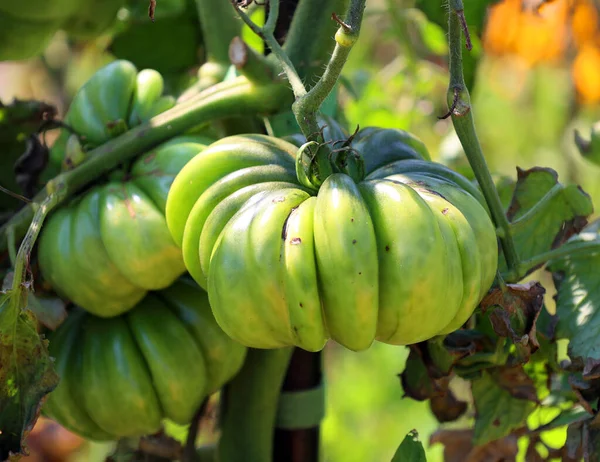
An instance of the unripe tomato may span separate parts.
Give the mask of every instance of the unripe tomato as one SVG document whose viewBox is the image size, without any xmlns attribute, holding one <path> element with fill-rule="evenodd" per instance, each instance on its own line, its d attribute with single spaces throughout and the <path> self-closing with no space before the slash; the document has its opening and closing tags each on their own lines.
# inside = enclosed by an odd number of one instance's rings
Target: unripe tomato
<svg viewBox="0 0 600 462">
<path fill-rule="evenodd" d="M 125 60 L 116 60 L 100 69 L 77 91 L 63 121 L 75 131 L 75 135 L 65 128 L 50 152 L 51 161 L 56 165 L 60 165 L 64 160 L 66 147 L 70 136 L 78 136 L 84 151 L 96 147 L 170 108 L 175 104 L 174 98 L 162 95 L 164 86 L 162 75 L 156 71 L 148 69 L 140 71 L 130 62 Z"/>
<path fill-rule="evenodd" d="M 187 269 L 200 285 L 207 288 L 216 320 L 227 334 L 244 345 L 259 348 L 275 348 L 294 345 L 313 352 L 322 349 L 328 337 L 353 350 L 367 349 L 374 340 L 397 345 L 412 344 L 459 328 L 468 318 L 491 285 L 496 274 L 498 253 L 495 229 L 487 213 L 481 193 L 467 179 L 440 165 L 422 159 L 423 144 L 403 131 L 368 128 L 356 135 L 352 147 L 362 155 L 366 177 L 355 181 L 345 173 L 332 173 L 317 190 L 299 185 L 296 175 L 296 147 L 282 140 L 260 135 L 233 136 L 217 141 L 187 164 L 176 178 L 169 193 L 166 210 L 167 223 L 176 243 L 181 244 Z"/>
<path fill-rule="evenodd" d="M 237 373 L 244 360 L 246 349 L 226 336 L 214 320 L 206 294 L 191 281 L 182 279 L 166 290 L 149 294 L 132 310 L 124 315 L 107 319 L 99 318 L 80 310 L 71 313 L 67 319 L 50 338 L 50 353 L 55 359 L 55 368 L 61 379 L 59 385 L 49 396 L 43 407 L 43 412 L 71 431 L 92 440 L 112 440 L 154 433 L 159 430 L 163 419 L 167 418 L 179 424 L 188 424 L 204 399 L 219 389 Z"/>
<path fill-rule="evenodd" d="M 185 164 L 200 152 L 210 141 L 200 137 L 178 137 L 160 145 L 137 160 L 128 171 L 119 171 L 124 178 L 110 180 L 94 187 L 52 214 L 42 229 L 39 241 L 38 255 L 41 274 L 57 292 L 90 312 L 103 317 L 118 315 L 131 308 L 144 297 L 147 291 L 164 289 L 170 285 L 185 271 L 181 251 L 174 242 L 167 229 L 164 213 L 168 190 L 175 176 Z"/>
</svg>

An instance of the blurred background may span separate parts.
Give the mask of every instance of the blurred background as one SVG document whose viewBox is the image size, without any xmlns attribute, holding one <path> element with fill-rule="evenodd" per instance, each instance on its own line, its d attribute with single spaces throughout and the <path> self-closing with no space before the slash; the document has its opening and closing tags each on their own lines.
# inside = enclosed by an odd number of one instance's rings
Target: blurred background
<svg viewBox="0 0 600 462">
<path fill-rule="evenodd" d="M 588 137 L 590 126 L 600 118 L 600 22 L 593 0 L 556 0 L 539 5 L 541 1 L 503 0 L 490 7 L 477 0 L 463 0 L 475 47 L 465 62 L 465 73 L 470 87 L 477 129 L 491 171 L 516 178 L 516 168 L 551 167 L 558 172 L 561 183 L 577 182 L 600 205 L 600 169 L 580 157 L 572 140 L 577 127 Z M 339 97 L 350 127 L 373 125 L 406 129 L 423 139 L 434 158 L 468 174 L 469 168 L 449 121 L 437 118 L 447 112 L 446 93 L 448 81 L 445 11 L 437 0 L 369 0 L 362 34 L 345 69 Z M 404 398 L 398 375 L 402 371 L 409 350 L 375 343 L 369 351 L 355 354 L 331 343 L 325 350 L 327 413 L 322 432 L 324 461 L 333 462 L 388 462 L 408 430 L 416 428 L 427 448 L 429 461 L 442 461 L 442 446 L 427 444 L 438 426 L 427 404 Z M 41 57 L 25 61 L 0 63 L 0 100 L 7 104 L 14 98 L 47 100 L 63 113 L 76 90 L 96 70 L 116 57 L 137 58 L 138 67 L 152 66 L 166 74 L 169 87 L 177 93 L 193 81 L 202 51 L 193 20 L 167 41 L 147 29 L 146 2 L 141 1 L 141 14 L 133 9 L 119 11 L 119 23 L 94 41 L 74 42 L 58 31 Z M 110 445 L 90 444 L 42 418 L 29 437 L 31 454 L 25 462 L 101 461 L 111 449 Z M 469 414 L 451 425 L 459 428 L 469 422 Z M 564 442 L 564 432 L 555 433 L 557 447 Z M 455 386 L 459 397 L 466 392 L 458 382 Z M 130 40 L 134 33 L 148 40 Z"/>
</svg>

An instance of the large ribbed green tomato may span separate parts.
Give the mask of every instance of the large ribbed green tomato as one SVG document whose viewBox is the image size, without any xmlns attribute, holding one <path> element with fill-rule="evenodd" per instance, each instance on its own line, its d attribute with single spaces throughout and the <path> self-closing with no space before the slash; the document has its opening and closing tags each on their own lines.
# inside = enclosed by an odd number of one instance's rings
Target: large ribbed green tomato
<svg viewBox="0 0 600 462">
<path fill-rule="evenodd" d="M 200 137 L 177 137 L 159 146 L 138 159 L 128 172 L 119 172 L 124 178 L 110 180 L 104 184 L 97 185 L 51 215 L 41 231 L 38 250 L 39 264 L 43 278 L 51 284 L 55 291 L 95 315 L 105 317 L 118 315 L 130 309 L 145 296 L 147 291 L 164 289 L 173 283 L 185 270 L 181 250 L 174 242 L 167 228 L 164 214 L 168 191 L 174 178 L 184 165 L 200 152 L 210 141 Z"/>
<path fill-rule="evenodd" d="M 66 321 L 50 338 L 50 353 L 55 359 L 55 367 L 61 378 L 59 385 L 49 396 L 42 411 L 68 429 L 91 440 L 107 440 L 151 434 L 159 430 L 163 419 L 167 418 L 179 424 L 188 424 L 194 413 L 206 397 L 220 388 L 236 374 L 244 360 L 246 348 L 227 337 L 215 322 L 206 294 L 191 281 L 182 279 L 166 290 L 149 294 L 132 310 L 123 315 L 107 319 L 95 317 L 80 310 L 71 313 Z"/>
<path fill-rule="evenodd" d="M 344 173 L 334 173 L 315 191 L 298 186 L 295 171 L 296 147 L 284 141 L 260 135 L 227 137 L 213 144 L 183 168 L 172 185 L 166 208 L 167 224 L 176 242 L 182 246 L 186 268 L 199 284 L 207 288 L 216 320 L 227 334 L 245 345 L 257 348 L 274 348 L 292 345 L 314 351 L 321 349 L 329 337 L 352 350 L 367 349 L 374 340 L 399 345 L 415 343 L 457 329 L 466 321 L 495 279 L 498 251 L 495 231 L 479 191 L 463 177 L 441 165 L 423 160 L 424 146 L 400 130 L 368 129 L 358 133 L 353 144 L 363 157 L 367 177 L 357 183 Z"/>
</svg>

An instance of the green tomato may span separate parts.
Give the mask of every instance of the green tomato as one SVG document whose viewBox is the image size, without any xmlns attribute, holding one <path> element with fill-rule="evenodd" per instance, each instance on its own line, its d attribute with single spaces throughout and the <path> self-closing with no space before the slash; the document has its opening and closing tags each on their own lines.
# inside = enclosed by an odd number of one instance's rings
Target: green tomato
<svg viewBox="0 0 600 462">
<path fill-rule="evenodd" d="M 185 270 L 181 251 L 174 242 L 167 228 L 164 214 L 168 191 L 174 178 L 184 165 L 200 152 L 211 141 L 200 137 L 179 137 L 166 142 L 137 160 L 128 172 L 121 172 L 124 179 L 115 179 L 94 187 L 51 215 L 41 232 L 38 253 L 41 274 L 59 294 L 98 316 L 106 317 L 118 315 L 130 309 L 146 295 L 147 291 L 164 289 L 173 283 Z"/>
<path fill-rule="evenodd" d="M 366 178 L 356 181 L 344 173 L 333 173 L 317 190 L 304 188 L 294 179 L 296 147 L 282 140 L 260 135 L 229 137 L 216 142 L 187 164 L 173 182 L 166 205 L 167 224 L 175 241 L 182 247 L 186 267 L 195 280 L 207 289 L 216 320 L 226 333 L 247 347 L 274 348 L 294 345 L 310 351 L 319 351 L 330 338 L 355 351 L 367 349 L 374 340 L 396 345 L 412 344 L 461 328 L 491 285 L 497 270 L 498 247 L 495 232 L 481 193 L 470 181 L 445 167 L 424 159 L 429 157 L 423 143 L 403 131 L 368 128 L 356 134 L 352 147 L 363 156 Z"/>
<path fill-rule="evenodd" d="M 131 62 L 124 60 L 116 60 L 98 70 L 78 91 L 74 97 L 64 120 L 79 137 L 84 150 L 92 149 L 136 126 L 175 105 L 174 98 L 162 96 L 164 85 L 162 76 L 156 71 L 147 69 L 139 72 Z M 65 156 L 66 142 L 71 134 L 64 129 L 49 154 L 54 165 L 61 165 Z"/>
<path fill-rule="evenodd" d="M 197 408 L 206 397 L 218 390 L 238 372 L 244 360 L 246 348 L 227 337 L 214 320 L 206 293 L 199 289 L 192 281 L 181 279 L 166 290 L 149 294 L 132 310 L 126 314 L 108 319 L 96 317 L 81 310 L 73 311 L 67 319 L 50 337 L 50 353 L 55 359 L 55 368 L 61 379 L 59 385 L 49 396 L 43 407 L 43 412 L 71 431 L 91 440 L 115 440 L 120 438 L 141 436 L 159 431 L 163 419 L 167 418 L 179 424 L 188 424 Z"/>
</svg>

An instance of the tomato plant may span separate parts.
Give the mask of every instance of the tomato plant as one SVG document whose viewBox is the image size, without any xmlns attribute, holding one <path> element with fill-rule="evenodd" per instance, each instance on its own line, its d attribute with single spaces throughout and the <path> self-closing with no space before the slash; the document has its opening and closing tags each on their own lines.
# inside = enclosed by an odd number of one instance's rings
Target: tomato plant
<svg viewBox="0 0 600 462">
<path fill-rule="evenodd" d="M 597 73 L 600 26 L 596 3 L 586 0 L 448 2 L 351 0 L 168 0 L 54 1 L 0 2 L 0 61 L 0 68 L 25 65 L 49 77 L 61 107 L 33 99 L 0 103 L 0 277 L 0 460 L 19 460 L 30 447 L 62 462 L 83 448 L 86 460 L 160 460 L 246 462 L 341 460 L 443 460 L 463 460 L 595 460 L 600 452 L 597 426 L 600 359 L 599 225 L 592 204 L 598 200 L 575 182 L 582 178 L 587 189 L 600 161 Z M 580 167 L 558 173 L 513 146 L 557 149 L 561 129 Z M 407 425 L 390 443 L 382 432 L 374 443 L 379 452 L 344 450 L 370 423 L 400 421 Z M 588 118 L 575 129 L 550 111 L 548 100 Z M 498 80 L 533 75 L 529 97 L 523 88 L 484 79 L 486 69 Z M 379 374 L 400 382 L 392 388 L 406 397 L 387 402 Z M 395 403 L 418 410 L 386 419 L 383 410 Z M 391 368 L 370 362 L 383 352 L 399 362 Z M 424 411 L 439 428 L 427 442 Z M 544 76 L 561 74 L 571 87 L 560 88 Z M 346 416 L 359 412 L 364 423 L 354 428 Z M 516 176 L 499 169 L 498 151 L 509 166 Z M 377 36 L 379 22 L 384 16 L 392 28 Z M 520 126 L 527 117 L 536 120 L 536 130 Z M 384 70 L 377 67 L 382 55 L 393 57 Z M 378 397 L 380 407 L 356 406 Z M 504 111 L 512 100 L 520 110 Z M 433 140 L 446 136 L 439 150 Z"/>
</svg>

